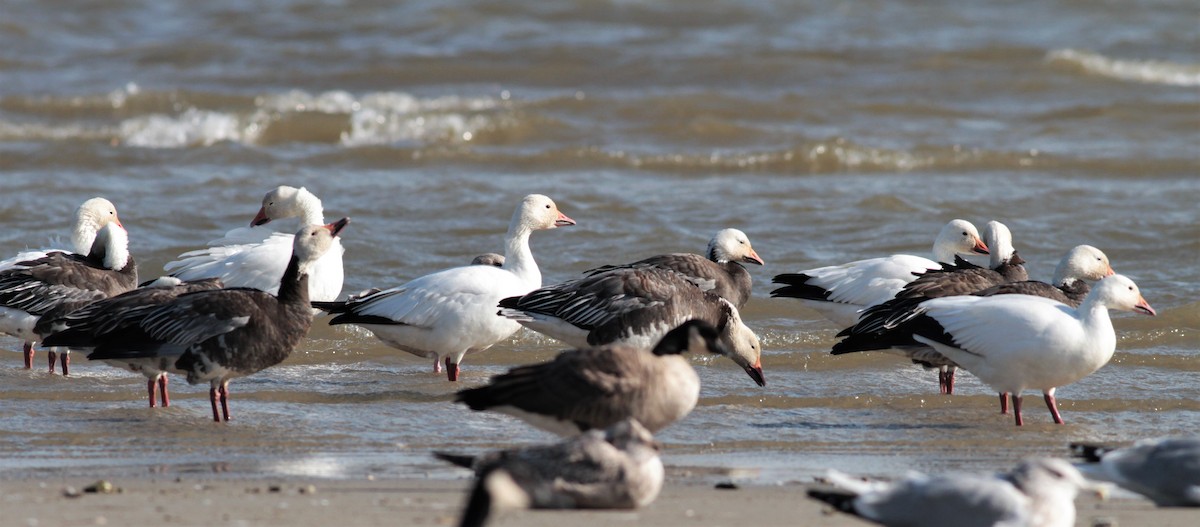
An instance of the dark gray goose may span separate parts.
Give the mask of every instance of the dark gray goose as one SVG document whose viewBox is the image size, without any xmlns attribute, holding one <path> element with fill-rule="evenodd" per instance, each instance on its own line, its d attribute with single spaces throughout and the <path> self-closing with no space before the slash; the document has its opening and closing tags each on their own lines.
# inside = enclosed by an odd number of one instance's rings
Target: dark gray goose
<svg viewBox="0 0 1200 527">
<path fill-rule="evenodd" d="M 86 254 L 90 251 L 99 230 L 109 223 L 121 224 L 115 207 L 107 198 L 95 197 L 86 201 L 77 208 L 71 237 L 73 253 Z M 0 271 L 21 267 L 45 257 L 52 252 L 69 252 L 61 249 L 52 248 L 23 251 L 10 258 L 0 261 Z M 13 334 L 18 330 L 11 325 L 21 326 L 26 315 L 11 313 L 15 317 L 9 317 L 10 313 L 0 310 L 0 333 Z M 25 340 L 23 348 L 25 369 L 31 369 L 34 355 L 36 342 Z"/>
<path fill-rule="evenodd" d="M 92 303 L 51 322 L 54 332 L 46 337 L 47 345 L 80 349 L 89 348 L 99 334 L 116 324 L 132 309 L 147 309 L 167 303 L 184 294 L 219 289 L 224 287 L 219 277 L 185 282 L 176 277 L 164 276 L 125 293 Z M 155 367 L 156 359 L 129 359 L 122 361 L 111 360 L 109 364 L 143 374 L 147 379 L 147 388 L 150 408 L 155 407 L 159 394 L 163 408 L 169 406 L 168 382 L 166 371 Z"/>
<path fill-rule="evenodd" d="M 1141 440 L 1128 447 L 1118 449 L 1099 445 L 1075 443 L 1071 444 L 1072 451 L 1087 462 L 1078 468 L 1089 478 L 1112 482 L 1126 489 L 1145 496 L 1160 507 L 1200 507 L 1200 435 L 1191 437 L 1165 438 Z"/>
<path fill-rule="evenodd" d="M 545 509 L 632 509 L 648 505 L 657 497 L 663 484 L 664 470 L 659 454 L 660 447 L 649 431 L 635 420 L 623 420 L 604 430 L 594 430 L 558 443 L 497 451 L 479 456 L 435 453 L 438 458 L 474 471 L 476 480 L 459 525 L 463 527 L 483 526 L 492 512 L 526 508 Z"/>
<path fill-rule="evenodd" d="M 929 271 L 918 275 L 913 281 L 905 285 L 896 295 L 895 299 L 926 299 L 960 295 L 968 295 L 986 288 L 1002 284 L 1028 280 L 1028 275 L 1024 267 L 1024 262 L 1013 247 L 1011 231 L 999 221 L 991 221 L 984 227 L 984 241 L 991 248 L 988 268 L 980 267 L 956 256 L 954 264 L 943 264 L 942 269 Z M 928 348 L 917 347 L 908 349 L 905 354 L 915 362 L 929 368 L 939 368 L 939 391 L 943 394 L 953 394 L 956 365 L 942 360 Z M 889 309 L 887 302 L 868 308 L 862 316 L 868 311 Z"/>
<path fill-rule="evenodd" d="M 615 344 L 563 352 L 548 362 L 517 367 L 502 375 L 493 377 L 488 385 L 459 391 L 455 399 L 477 411 L 492 410 L 517 417 L 537 427 L 565 436 L 575 435 L 588 430 L 606 428 L 626 418 L 635 418 L 654 433 L 687 415 L 696 406 L 700 391 L 700 380 L 684 353 L 709 353 L 725 355 L 737 362 L 757 381 L 761 375 L 746 359 L 733 355 L 719 342 L 717 330 L 708 323 L 694 320 L 685 323 L 667 333 L 651 352 L 632 346 Z"/>
<path fill-rule="evenodd" d="M 99 230 L 87 255 L 61 252 L 51 252 L 42 257 L 0 272 L 0 315 L 11 323 L 5 331 L 28 342 L 36 342 L 52 332 L 51 321 L 92 302 L 122 293 L 137 286 L 136 264 L 128 249 L 128 234 L 119 223 L 111 222 Z M 62 375 L 69 375 L 69 349 L 63 351 L 61 361 Z M 53 349 L 48 352 L 50 373 L 53 373 L 59 354 Z"/>
<path fill-rule="evenodd" d="M 106 330 L 94 334 L 88 359 L 111 360 L 151 359 L 156 369 L 186 375 L 190 385 L 208 381 L 211 385 L 210 398 L 214 421 L 229 420 L 228 384 L 232 379 L 250 375 L 285 360 L 310 328 L 313 314 L 309 301 L 308 274 L 313 265 L 332 247 L 337 236 L 350 220 L 344 218 L 332 224 L 307 226 L 298 231 L 293 239 L 293 254 L 281 280 L 277 296 L 258 290 L 246 288 L 230 288 L 190 293 L 158 306 L 146 309 L 129 309 Z"/>
<path fill-rule="evenodd" d="M 578 348 L 618 343 L 649 351 L 671 330 L 690 320 L 701 320 L 717 328 L 720 341 L 731 350 L 731 355 L 760 386 L 765 385 L 761 367 L 761 349 L 757 336 L 742 322 L 738 310 L 728 301 L 710 292 L 702 291 L 680 273 L 652 267 L 621 268 L 539 289 L 520 297 L 509 297 L 499 301 L 500 314 L 530 328 Z"/>
<path fill-rule="evenodd" d="M 654 267 L 678 272 L 703 290 L 710 291 L 727 300 L 740 310 L 751 297 L 752 278 L 742 263 L 751 263 L 762 266 L 764 262 L 753 249 L 746 235 L 738 229 L 728 228 L 720 231 L 709 241 L 705 256 L 686 253 L 674 253 L 655 256 L 624 265 L 603 266 L 585 272 L 588 276 L 623 268 Z"/>
</svg>

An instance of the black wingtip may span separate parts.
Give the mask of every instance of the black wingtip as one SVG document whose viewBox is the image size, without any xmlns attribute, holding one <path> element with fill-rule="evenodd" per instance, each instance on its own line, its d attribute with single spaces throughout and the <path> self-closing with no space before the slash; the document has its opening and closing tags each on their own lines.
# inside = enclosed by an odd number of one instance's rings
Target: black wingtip
<svg viewBox="0 0 1200 527">
<path fill-rule="evenodd" d="M 1112 447 L 1106 445 L 1078 442 L 1071 442 L 1069 446 L 1071 453 L 1074 457 L 1080 458 L 1088 462 L 1099 462 L 1104 455 L 1112 450 Z"/>
<path fill-rule="evenodd" d="M 431 454 L 436 458 L 460 467 L 471 469 L 473 466 L 475 460 L 475 456 L 466 455 L 435 451 Z"/>
<path fill-rule="evenodd" d="M 655 355 L 681 354 L 689 350 L 693 333 L 697 335 L 703 340 L 708 350 L 714 353 L 729 355 L 724 346 L 718 341 L 719 335 L 717 329 L 707 322 L 693 318 L 681 324 L 667 333 L 655 346 L 651 352 Z"/>
<path fill-rule="evenodd" d="M 487 474 L 481 476 L 476 480 L 459 524 L 460 527 L 482 527 L 486 522 L 491 510 L 492 504 L 491 497 L 486 486 L 486 482 Z"/>
<path fill-rule="evenodd" d="M 519 302 L 522 297 L 518 296 L 514 296 L 510 297 L 507 297 L 503 299 L 498 303 L 498 307 L 515 309 L 519 307 Z"/>
<path fill-rule="evenodd" d="M 806 494 L 811 498 L 825 503 L 831 506 L 838 511 L 850 514 L 857 515 L 854 509 L 854 501 L 858 495 L 849 491 L 838 489 L 809 489 Z"/>
</svg>

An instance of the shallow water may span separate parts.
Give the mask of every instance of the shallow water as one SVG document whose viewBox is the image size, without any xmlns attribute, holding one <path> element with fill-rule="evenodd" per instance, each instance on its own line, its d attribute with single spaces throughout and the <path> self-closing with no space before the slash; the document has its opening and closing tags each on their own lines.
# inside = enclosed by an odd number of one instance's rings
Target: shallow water
<svg viewBox="0 0 1200 527">
<path fill-rule="evenodd" d="M 1029 6 L 976 1 L 935 8 L 919 2 L 594 2 L 411 2 L 382 6 L 294 0 L 198 4 L 127 1 L 88 5 L 51 1 L 10 4 L 0 25 L 0 225 L 4 255 L 66 236 L 72 210 L 88 197 L 102 194 L 118 204 L 143 278 L 152 278 L 175 256 L 250 221 L 265 190 L 281 183 L 306 186 L 323 199 L 328 220 L 348 215 L 346 292 L 391 285 L 501 248 L 501 238 L 514 204 L 529 191 L 551 195 L 578 226 L 534 234 L 532 245 L 547 284 L 589 268 L 671 251 L 700 252 L 713 232 L 731 226 L 745 230 L 768 266 L 754 269 L 755 295 L 743 315 L 764 341 L 767 388 L 758 388 L 729 361 L 694 358 L 705 388 L 697 411 L 662 433 L 671 466 L 717 468 L 762 481 L 804 479 L 829 467 L 891 476 L 909 470 L 993 470 L 1033 454 L 1063 455 L 1068 440 L 1117 441 L 1191 432 L 1200 427 L 1200 337 L 1197 118 L 1200 113 L 1200 38 L 1191 2 L 1095 2 Z M 450 402 L 453 391 L 520 364 L 550 358 L 559 346 L 528 331 L 464 362 L 463 382 L 451 386 L 426 362 L 388 348 L 363 331 L 328 327 L 321 319 L 288 362 L 232 384 L 232 424 L 211 424 L 206 388 L 173 381 L 173 407 L 145 409 L 143 378 L 75 357 L 71 379 L 21 369 L 18 354 L 5 355 L 0 370 L 0 473 L 15 477 L 61 473 L 208 472 L 346 477 L 456 474 L 429 459 L 431 448 L 469 451 L 551 439 L 508 418 L 474 413 Z M 996 411 L 995 393 L 964 373 L 953 397 L 936 395 L 936 376 L 886 354 L 830 357 L 835 328 L 792 300 L 766 298 L 774 274 L 898 252 L 925 254 L 938 228 L 953 217 L 1007 223 L 1033 277 L 1047 280 L 1063 252 L 1081 242 L 1105 249 L 1117 270 L 1134 278 L 1160 316 L 1116 315 L 1118 355 L 1101 371 L 1057 392 L 1067 426 L 1054 426 L 1034 393 L 1026 401 L 1028 426 L 1018 429 Z"/>
</svg>

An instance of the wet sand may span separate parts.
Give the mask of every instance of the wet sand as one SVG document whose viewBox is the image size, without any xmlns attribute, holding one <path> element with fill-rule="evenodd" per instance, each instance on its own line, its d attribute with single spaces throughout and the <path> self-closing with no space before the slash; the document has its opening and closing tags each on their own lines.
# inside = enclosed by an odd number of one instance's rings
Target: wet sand
<svg viewBox="0 0 1200 527">
<path fill-rule="evenodd" d="M 81 492 L 97 480 L 75 478 L 0 480 L 0 508 L 5 512 L 1 524 L 40 527 L 75 525 L 264 525 L 312 526 L 395 525 L 457 525 L 459 511 L 465 499 L 470 480 L 340 480 L 261 478 L 145 477 L 110 481 L 117 490 L 109 494 Z M 709 483 L 669 482 L 656 502 L 639 511 L 520 511 L 494 518 L 489 525 L 530 526 L 587 525 L 591 527 L 641 525 L 670 526 L 862 526 L 868 523 L 840 514 L 834 514 L 804 495 L 806 485 L 799 482 L 772 486 L 743 486 L 733 490 L 717 490 Z M 1077 499 L 1077 525 L 1185 527 L 1196 526 L 1200 511 L 1184 509 L 1156 509 L 1149 501 L 1118 495 L 1102 501 L 1090 493 Z"/>
</svg>

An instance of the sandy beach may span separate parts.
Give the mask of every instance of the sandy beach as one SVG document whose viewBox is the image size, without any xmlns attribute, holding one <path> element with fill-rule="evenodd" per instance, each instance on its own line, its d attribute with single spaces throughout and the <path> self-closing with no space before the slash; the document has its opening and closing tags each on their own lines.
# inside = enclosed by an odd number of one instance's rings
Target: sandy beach
<svg viewBox="0 0 1200 527">
<path fill-rule="evenodd" d="M 228 525 L 259 526 L 456 525 L 470 480 L 345 480 L 254 478 L 147 477 L 112 480 L 112 493 L 88 493 L 83 490 L 98 481 L 94 479 L 32 479 L 0 481 L 0 506 L 4 525 L 39 527 L 97 525 Z M 511 513 L 493 519 L 490 525 L 529 526 L 579 525 L 600 526 L 654 525 L 659 526 L 794 526 L 831 527 L 868 525 L 848 516 L 831 513 L 819 503 L 804 497 L 806 485 L 798 482 L 771 486 L 743 486 L 730 490 L 716 489 L 709 483 L 671 481 L 654 504 L 638 511 L 526 511 Z M 1186 509 L 1156 509 L 1150 502 L 1121 495 L 1102 500 L 1090 493 L 1077 499 L 1077 525 L 1184 527 L 1196 526 L 1200 512 Z"/>
</svg>

